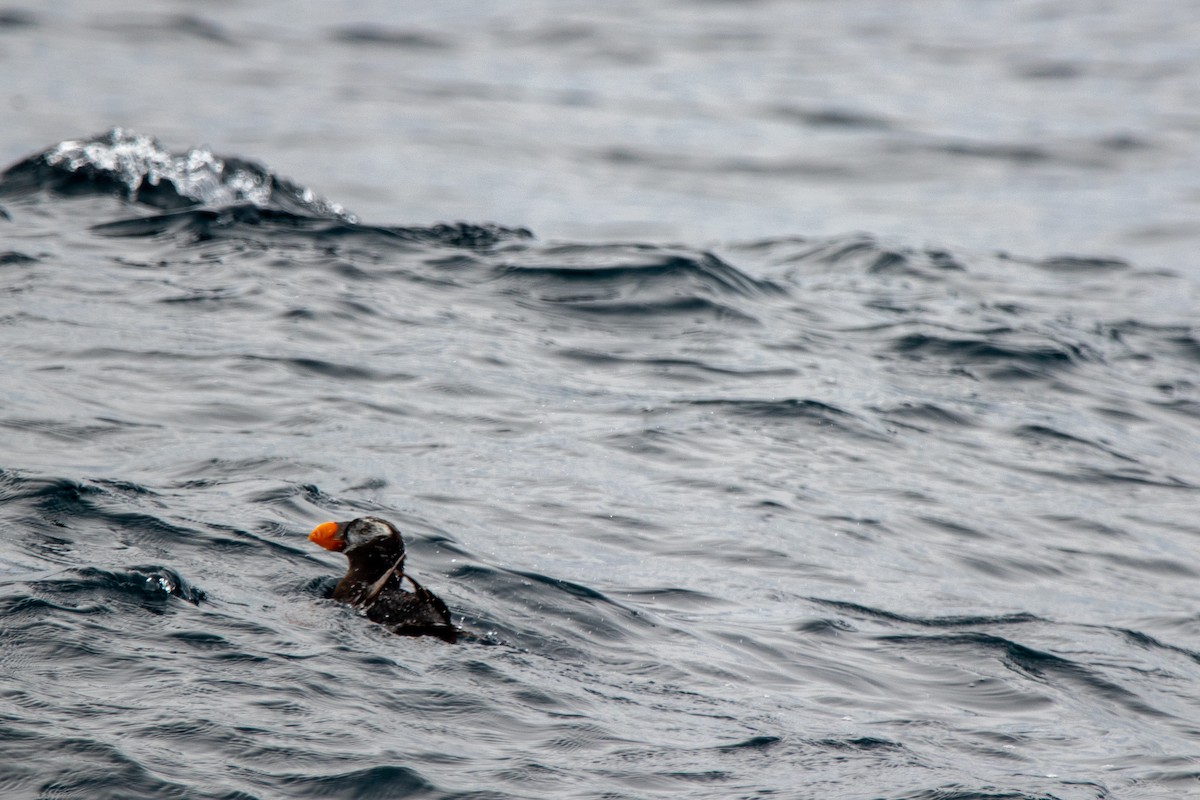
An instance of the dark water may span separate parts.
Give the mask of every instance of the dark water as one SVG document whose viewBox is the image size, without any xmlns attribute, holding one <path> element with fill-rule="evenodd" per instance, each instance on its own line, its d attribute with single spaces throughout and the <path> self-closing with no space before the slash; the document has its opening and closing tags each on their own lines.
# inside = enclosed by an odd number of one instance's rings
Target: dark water
<svg viewBox="0 0 1200 800">
<path fill-rule="evenodd" d="M 4 795 L 14 797 L 1115 797 L 1180 795 L 1200 787 L 1200 635 L 1196 503 L 1200 485 L 1195 288 L 1178 277 L 1109 259 L 1026 259 L 891 246 L 866 236 L 767 239 L 708 248 L 548 242 L 498 226 L 372 227 L 249 162 L 227 162 L 204 152 L 173 154 L 127 132 L 65 143 L 10 169 L 4 180 L 2 607 Z M 323 597 L 344 565 L 303 538 L 314 522 L 366 513 L 389 517 L 407 532 L 415 572 L 444 597 L 476 642 L 396 639 Z"/>
<path fill-rule="evenodd" d="M 1200 797 L 1200 354 L 1195 91 L 1200 65 L 1190 4 L 929 3 L 564 5 L 555 17 L 503 2 L 485 13 L 341 4 L 150 5 L 137 16 L 94 1 L 0 11 L 1 141 L 12 163 L 0 188 L 0 798 L 808 798 L 924 800 Z M 444 598 L 468 636 L 459 644 L 396 637 L 325 598 L 345 563 L 304 539 L 317 521 L 381 515 L 405 530 L 414 575 Z M 81 136 L 132 119 L 133 129 Z M 211 137 L 234 148 L 190 148 Z"/>
</svg>

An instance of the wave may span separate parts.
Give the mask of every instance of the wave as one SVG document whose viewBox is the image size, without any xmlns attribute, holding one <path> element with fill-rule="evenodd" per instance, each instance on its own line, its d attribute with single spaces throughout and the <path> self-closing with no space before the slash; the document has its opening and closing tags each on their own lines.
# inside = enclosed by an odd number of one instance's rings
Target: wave
<svg viewBox="0 0 1200 800">
<path fill-rule="evenodd" d="M 81 140 L 67 140 L 12 165 L 0 175 L 0 196 L 18 198 L 46 191 L 62 195 L 116 194 L 136 203 L 162 209 L 250 204 L 256 207 L 354 222 L 355 216 L 337 204 L 320 197 L 312 191 L 278 175 L 259 163 L 237 157 L 221 157 L 202 147 L 180 152 L 171 152 L 155 138 L 114 127 L 105 133 Z"/>
<path fill-rule="evenodd" d="M 0 197 L 17 200 L 47 193 L 61 196 L 116 195 L 133 204 L 159 209 L 162 213 L 116 220 L 91 226 L 96 234 L 113 237 L 172 237 L 183 243 L 269 234 L 334 241 L 345 238 L 374 238 L 394 243 L 436 244 L 462 248 L 486 248 L 506 240 L 532 238 L 528 229 L 460 223 L 415 227 L 365 225 L 341 205 L 319 196 L 312 190 L 280 176 L 262 164 L 239 157 L 219 156 L 202 147 L 174 153 L 154 138 L 120 128 L 90 138 L 64 141 L 8 167 L 0 176 Z M 17 252 L 12 258 L 29 258 Z"/>
<path fill-rule="evenodd" d="M 354 221 L 260 206 L 250 202 L 215 208 L 200 208 L 106 222 L 92 226 L 91 230 L 100 235 L 114 237 L 170 237 L 182 243 L 251 237 L 262 239 L 273 236 L 331 242 L 346 239 L 374 239 L 390 244 L 417 243 L 468 249 L 487 248 L 511 239 L 528 239 L 533 235 L 527 229 L 462 223 L 415 227 L 365 225 Z"/>
<path fill-rule="evenodd" d="M 787 289 L 772 280 L 756 278 L 713 253 L 659 245 L 612 244 L 606 245 L 551 245 L 535 248 L 514 248 L 492 259 L 492 281 L 524 307 L 531 307 L 555 317 L 605 328 L 619 323 L 629 328 L 654 324 L 678 325 L 681 321 L 701 320 L 733 324 L 759 324 L 757 307 L 773 298 L 786 297 Z"/>
<path fill-rule="evenodd" d="M 92 567 L 81 567 L 68 570 L 69 577 L 57 577 L 31 582 L 34 598 L 23 598 L 15 604 L 40 601 L 53 604 L 56 608 L 91 613 L 111 613 L 114 601 L 117 605 L 129 604 L 156 614 L 163 614 L 171 597 L 198 607 L 206 599 L 206 593 L 169 568 L 156 565 L 145 565 L 116 570 L 108 570 Z M 7 613 L 16 613 L 17 608 L 11 608 Z"/>
<path fill-rule="evenodd" d="M 929 332 L 904 334 L 893 341 L 893 348 L 897 353 L 915 360 L 930 358 L 944 359 L 954 366 L 973 366 L 987 368 L 989 377 L 996 379 L 1017 379 L 1044 376 L 1051 372 L 1077 363 L 1090 357 L 1087 349 L 1079 343 L 1067 341 L 1056 341 L 1038 331 L 999 329 L 994 331 L 948 335 Z"/>
<path fill-rule="evenodd" d="M 690 280 L 711 288 L 715 292 L 729 292 L 746 296 L 783 293 L 779 286 L 769 281 L 755 279 L 711 253 L 696 253 L 656 246 L 636 245 L 580 246 L 578 245 L 548 247 L 531 254 L 518 263 L 505 263 L 497 267 L 497 278 L 516 277 L 576 288 L 586 286 L 614 286 L 629 282 L 641 284 L 681 279 Z"/>
</svg>

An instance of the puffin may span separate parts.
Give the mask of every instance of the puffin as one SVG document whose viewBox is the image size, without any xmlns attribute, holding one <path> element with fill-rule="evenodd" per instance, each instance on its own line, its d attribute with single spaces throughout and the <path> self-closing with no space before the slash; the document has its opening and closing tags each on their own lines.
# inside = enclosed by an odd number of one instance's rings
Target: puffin
<svg viewBox="0 0 1200 800">
<path fill-rule="evenodd" d="M 453 644 L 459 632 L 451 622 L 450 613 L 444 602 L 404 571 L 405 546 L 399 530 L 388 521 L 374 517 L 362 517 L 350 521 L 321 523 L 310 532 L 309 540 L 328 550 L 342 552 L 348 557 L 349 569 L 333 590 L 331 597 L 363 612 L 368 619 L 386 626 L 397 634 L 411 636 L 435 636 Z M 405 580 L 412 586 L 411 591 L 404 588 Z"/>
</svg>

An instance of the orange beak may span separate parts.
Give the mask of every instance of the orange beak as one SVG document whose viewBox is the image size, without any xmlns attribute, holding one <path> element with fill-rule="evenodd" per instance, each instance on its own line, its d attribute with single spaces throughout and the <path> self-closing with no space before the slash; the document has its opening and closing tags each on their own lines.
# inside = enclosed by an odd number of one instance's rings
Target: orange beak
<svg viewBox="0 0 1200 800">
<path fill-rule="evenodd" d="M 344 550 L 345 542 L 341 534 L 341 525 L 335 522 L 324 522 L 315 527 L 308 536 L 309 540 L 328 550 L 337 551 Z"/>
</svg>

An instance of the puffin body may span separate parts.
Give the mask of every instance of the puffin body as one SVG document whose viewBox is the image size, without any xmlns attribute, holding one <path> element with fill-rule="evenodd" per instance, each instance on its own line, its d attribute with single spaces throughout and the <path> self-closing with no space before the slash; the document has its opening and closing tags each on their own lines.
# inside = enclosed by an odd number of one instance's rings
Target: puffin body
<svg viewBox="0 0 1200 800">
<path fill-rule="evenodd" d="M 404 572 L 405 548 L 399 531 L 388 521 L 372 517 L 363 517 L 345 522 L 325 522 L 313 529 L 308 538 L 326 549 L 345 553 L 349 562 L 349 570 L 333 590 L 332 598 L 362 610 L 370 620 L 388 626 L 397 634 L 414 636 L 432 635 L 453 643 L 457 637 L 457 630 L 451 622 L 449 610 L 441 600 Z M 412 585 L 412 591 L 406 590 L 403 585 L 406 580 Z"/>
</svg>

